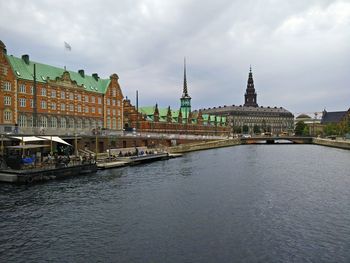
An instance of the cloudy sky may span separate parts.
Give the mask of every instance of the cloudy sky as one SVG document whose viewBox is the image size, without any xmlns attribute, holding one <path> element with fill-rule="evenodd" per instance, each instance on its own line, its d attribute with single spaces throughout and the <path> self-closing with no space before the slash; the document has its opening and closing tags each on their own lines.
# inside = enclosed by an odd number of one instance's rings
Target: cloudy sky
<svg viewBox="0 0 350 263">
<path fill-rule="evenodd" d="M 157 103 L 162 107 L 178 108 L 183 86 L 183 59 L 186 55 L 188 87 L 194 109 L 223 105 L 242 104 L 249 70 L 251 63 L 259 106 L 282 106 L 294 113 L 320 111 L 325 108 L 330 111 L 347 110 L 350 106 L 350 1 L 346 0 L 218 0 L 214 1 L 200 0 L 126 0 L 74 1 L 12 0 L 0 2 L 0 38 L 7 47 L 8 53 L 17 56 L 28 54 L 32 60 L 60 67 L 66 65 L 69 70 L 85 69 L 87 74 L 97 73 L 105 79 L 113 73 L 118 73 L 124 95 L 135 101 L 135 92 L 139 91 L 140 105 L 153 105 Z M 72 46 L 71 52 L 64 50 L 64 40 Z"/>
</svg>

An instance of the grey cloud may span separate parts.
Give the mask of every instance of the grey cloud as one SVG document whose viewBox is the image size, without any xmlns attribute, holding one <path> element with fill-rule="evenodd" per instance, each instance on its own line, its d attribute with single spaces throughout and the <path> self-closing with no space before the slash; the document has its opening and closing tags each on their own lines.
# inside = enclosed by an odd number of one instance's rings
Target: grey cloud
<svg viewBox="0 0 350 263">
<path fill-rule="evenodd" d="M 74 70 L 84 68 L 88 72 L 97 72 L 106 77 L 115 72 L 119 75 L 124 94 L 133 98 L 136 90 L 140 92 L 141 104 L 148 105 L 158 103 L 162 106 L 170 105 L 174 108 L 179 107 L 179 99 L 181 95 L 183 72 L 183 57 L 187 56 L 188 66 L 188 85 L 194 108 L 242 103 L 250 64 L 252 64 L 255 83 L 258 94 L 258 102 L 262 105 L 283 106 L 294 112 L 309 111 L 319 111 L 326 107 L 330 110 L 343 110 L 349 107 L 350 92 L 348 88 L 348 75 L 350 64 L 348 57 L 350 38 L 350 3 L 346 1 L 315 0 L 281 1 L 274 0 L 264 1 L 243 0 L 231 1 L 222 0 L 214 1 L 167 1 L 155 0 L 133 1 L 18 1 L 0 2 L 0 36 L 7 46 L 9 53 L 19 56 L 24 53 L 29 53 L 33 59 L 58 66 L 65 65 Z M 64 52 L 63 41 L 70 43 L 72 47 L 72 53 Z"/>
</svg>

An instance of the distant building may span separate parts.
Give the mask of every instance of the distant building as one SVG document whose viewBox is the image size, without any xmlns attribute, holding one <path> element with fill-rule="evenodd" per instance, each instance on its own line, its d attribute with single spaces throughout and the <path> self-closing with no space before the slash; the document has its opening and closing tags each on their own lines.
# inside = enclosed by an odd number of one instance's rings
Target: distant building
<svg viewBox="0 0 350 263">
<path fill-rule="evenodd" d="M 142 132 L 151 132 L 168 133 L 183 134 L 206 135 L 229 135 L 230 129 L 228 125 L 226 116 L 217 116 L 208 114 L 204 114 L 200 111 L 192 111 L 191 106 L 191 98 L 188 92 L 186 73 L 186 64 L 184 64 L 184 78 L 182 95 L 180 99 L 180 106 L 179 110 L 174 110 L 169 107 L 165 108 L 159 108 L 157 103 L 155 106 L 138 107 L 138 111 L 131 103 L 127 97 L 124 101 L 124 126 L 125 130 L 131 130 L 135 129 Z"/>
<path fill-rule="evenodd" d="M 323 133 L 323 125 L 321 125 L 322 112 L 315 112 L 311 113 L 299 113 L 295 119 L 294 121 L 294 125 L 301 121 L 305 123 L 308 127 L 309 131 L 309 135 L 314 136 L 319 135 Z"/>
<path fill-rule="evenodd" d="M 332 133 L 335 133 L 332 135 L 346 135 L 349 139 L 350 135 L 350 108 L 346 111 L 328 112 L 325 110 L 323 111 L 321 123 L 323 125 L 326 134 L 330 132 L 329 128 L 331 128 Z"/>
<path fill-rule="evenodd" d="M 29 55 L 24 55 L 20 58 L 7 54 L 5 45 L 0 41 L 0 82 L 1 86 L 0 99 L 0 132 L 18 132 L 24 134 L 31 134 L 35 133 L 64 135 L 83 134 L 90 134 L 102 129 L 122 130 L 123 108 L 123 95 L 119 83 L 117 74 L 112 74 L 109 79 L 101 79 L 96 72 L 90 76 L 82 70 L 75 72 L 45 64 L 30 61 Z"/>
<path fill-rule="evenodd" d="M 233 133 L 250 133 L 271 132 L 275 134 L 278 134 L 282 132 L 286 132 L 291 133 L 294 128 L 294 117 L 292 113 L 281 107 L 268 107 L 258 106 L 257 99 L 257 94 L 254 87 L 253 75 L 250 67 L 247 86 L 244 98 L 244 105 L 234 106 L 236 105 L 228 106 L 222 106 L 206 109 L 202 109 L 202 114 L 213 114 L 217 116 L 226 116 Z"/>
<path fill-rule="evenodd" d="M 341 122 L 343 118 L 345 118 L 347 114 L 348 114 L 350 109 L 348 111 L 344 111 L 328 112 L 325 109 L 322 114 L 321 124 L 325 125 L 330 124 L 337 124 Z"/>
</svg>

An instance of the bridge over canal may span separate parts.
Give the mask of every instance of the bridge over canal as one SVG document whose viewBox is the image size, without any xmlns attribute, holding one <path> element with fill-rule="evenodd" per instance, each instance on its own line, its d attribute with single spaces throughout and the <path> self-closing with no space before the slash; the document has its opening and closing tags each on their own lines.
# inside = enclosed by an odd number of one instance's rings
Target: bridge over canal
<svg viewBox="0 0 350 263">
<path fill-rule="evenodd" d="M 280 144 L 288 143 L 299 144 L 311 144 L 312 142 L 312 137 L 292 136 L 255 136 L 257 137 L 243 138 L 245 137 L 240 138 L 241 142 L 241 144 L 273 144 L 277 143 Z"/>
</svg>

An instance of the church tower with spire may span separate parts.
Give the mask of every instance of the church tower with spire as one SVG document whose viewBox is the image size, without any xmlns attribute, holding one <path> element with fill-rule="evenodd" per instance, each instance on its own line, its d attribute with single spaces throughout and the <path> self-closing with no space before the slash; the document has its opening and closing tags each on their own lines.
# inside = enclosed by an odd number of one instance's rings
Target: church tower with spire
<svg viewBox="0 0 350 263">
<path fill-rule="evenodd" d="M 257 95 L 255 91 L 253 77 L 251 67 L 250 68 L 250 69 L 247 86 L 246 92 L 244 96 L 245 96 L 245 101 L 244 106 L 258 107 L 257 100 Z"/>
<path fill-rule="evenodd" d="M 181 99 L 180 97 L 181 104 L 180 109 L 182 116 L 183 121 L 186 123 L 188 122 L 188 118 L 190 114 L 191 110 L 191 98 L 188 94 L 187 84 L 186 73 L 186 59 L 184 59 L 184 76 L 183 91 Z"/>
</svg>

